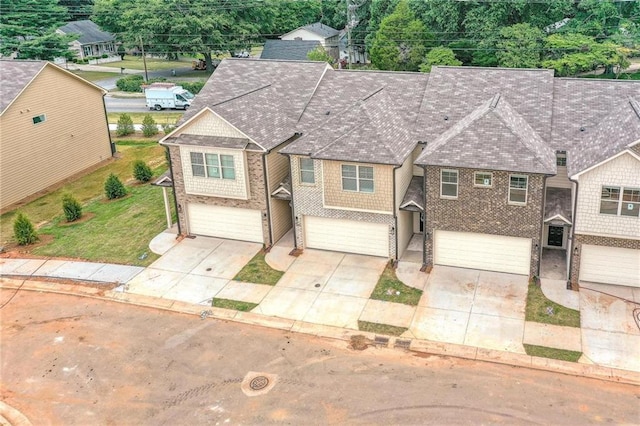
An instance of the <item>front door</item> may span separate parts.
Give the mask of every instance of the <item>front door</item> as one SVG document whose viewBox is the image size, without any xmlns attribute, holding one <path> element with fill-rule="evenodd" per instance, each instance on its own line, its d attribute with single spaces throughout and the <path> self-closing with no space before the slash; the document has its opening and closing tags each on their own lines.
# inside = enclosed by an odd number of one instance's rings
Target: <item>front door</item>
<svg viewBox="0 0 640 426">
<path fill-rule="evenodd" d="M 563 241 L 564 227 L 560 226 L 549 226 L 548 241 L 548 246 L 563 247 Z"/>
</svg>

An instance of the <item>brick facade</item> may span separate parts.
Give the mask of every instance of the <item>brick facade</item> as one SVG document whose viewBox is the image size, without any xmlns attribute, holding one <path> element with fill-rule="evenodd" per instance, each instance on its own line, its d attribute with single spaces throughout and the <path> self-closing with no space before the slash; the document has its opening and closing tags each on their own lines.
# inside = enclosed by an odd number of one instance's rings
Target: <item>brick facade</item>
<svg viewBox="0 0 640 426">
<path fill-rule="evenodd" d="M 187 218 L 187 204 L 192 203 L 260 210 L 262 214 L 263 240 L 265 245 L 269 245 L 269 229 L 265 193 L 265 183 L 264 179 L 262 153 L 246 151 L 246 161 L 249 184 L 249 196 L 248 200 L 189 194 L 185 192 L 184 176 L 189 174 L 189 170 L 185 171 L 184 167 L 189 168 L 189 164 L 183 164 L 181 159 L 180 146 L 169 146 L 176 198 L 178 205 L 178 218 L 183 235 L 189 234 L 189 230 Z"/>
<path fill-rule="evenodd" d="M 578 234 L 574 234 L 573 244 L 570 275 L 570 283 L 573 290 L 579 290 L 579 276 L 582 245 L 591 245 L 613 247 L 632 249 L 640 250 L 640 240 L 618 238 L 598 236 Z"/>
<path fill-rule="evenodd" d="M 322 186 L 323 178 L 323 170 L 322 161 L 318 160 L 314 161 L 315 181 L 313 185 L 300 183 L 299 156 L 291 156 L 291 171 L 293 195 L 294 215 L 297 219 L 294 224 L 296 236 L 296 247 L 302 250 L 305 246 L 303 224 L 303 216 L 316 216 L 329 218 L 353 220 L 363 222 L 380 223 L 387 224 L 390 230 L 395 226 L 395 222 L 393 214 L 385 214 L 339 209 L 325 208 L 323 205 L 323 190 Z M 389 258 L 395 258 L 396 249 L 395 236 L 390 231 L 389 242 Z M 391 199 L 390 204 L 394 203 Z"/>
<path fill-rule="evenodd" d="M 528 185 L 527 202 L 524 206 L 508 204 L 509 184 L 509 172 L 492 171 L 492 186 L 488 188 L 473 186 L 474 172 L 483 170 L 445 168 L 449 170 L 458 170 L 458 199 L 444 199 L 440 197 L 440 175 L 441 167 L 429 166 L 426 170 L 425 184 L 426 204 L 426 217 L 425 230 L 428 234 L 425 245 L 426 257 L 426 266 L 433 266 L 433 238 L 435 230 L 440 230 L 500 235 L 532 239 L 530 275 L 538 275 L 542 225 L 542 208 L 544 188 L 544 175 L 528 174 Z"/>
</svg>

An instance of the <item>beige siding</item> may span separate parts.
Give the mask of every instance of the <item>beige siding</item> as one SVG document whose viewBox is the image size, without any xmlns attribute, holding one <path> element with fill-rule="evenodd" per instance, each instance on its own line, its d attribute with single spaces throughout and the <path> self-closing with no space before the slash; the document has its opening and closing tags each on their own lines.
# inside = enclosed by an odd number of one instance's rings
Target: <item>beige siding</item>
<svg viewBox="0 0 640 426">
<path fill-rule="evenodd" d="M 410 240 L 413 235 L 413 213 L 408 211 L 400 211 L 398 214 L 397 226 L 398 244 L 398 259 L 402 256 L 405 250 L 408 245 Z"/>
<path fill-rule="evenodd" d="M 424 146 L 423 145 L 419 145 L 414 149 L 412 157 L 414 162 L 418 157 L 424 148 Z M 413 175 L 416 176 L 424 176 L 424 170 L 422 167 L 414 165 L 413 168 Z"/>
<path fill-rule="evenodd" d="M 286 200 L 281 200 L 272 198 L 270 208 L 273 237 L 273 242 L 274 244 L 288 232 L 292 227 L 292 220 L 290 202 Z"/>
<path fill-rule="evenodd" d="M 547 181 L 547 186 L 550 187 L 562 188 L 566 188 L 570 189 L 572 186 L 571 182 L 570 182 L 567 174 L 567 170 L 566 166 L 557 166 L 557 174 L 548 178 Z"/>
<path fill-rule="evenodd" d="M 272 150 L 266 157 L 267 167 L 268 188 L 270 193 L 276 189 L 280 182 L 282 182 L 289 173 L 289 158 L 277 152 L 287 146 L 283 144 L 276 149 Z"/>
<path fill-rule="evenodd" d="M 349 163 L 334 161 L 322 161 L 323 175 L 323 181 L 324 203 L 326 208 L 338 208 L 371 211 L 382 212 L 391 212 L 394 210 L 393 205 L 393 166 L 387 165 L 379 165 L 359 163 Z M 374 170 L 374 193 L 368 193 L 349 191 L 343 191 L 342 186 L 341 165 L 345 164 L 371 166 Z"/>
<path fill-rule="evenodd" d="M 110 141 L 101 91 L 52 66 L 46 66 L 43 70 L 4 113 L 0 118 L 1 135 L 0 140 L 0 208 L 4 208 L 62 181 L 111 157 Z M 31 118 L 43 114 L 47 117 L 44 122 L 34 125 Z"/>
<path fill-rule="evenodd" d="M 400 168 L 395 170 L 396 176 L 395 182 L 396 186 L 396 204 L 395 209 L 398 210 L 402 202 L 404 196 L 411 181 L 413 174 L 412 156 L 409 156 Z"/>
<path fill-rule="evenodd" d="M 203 135 L 224 137 L 241 138 L 246 138 L 246 136 L 232 126 L 216 114 L 210 111 L 204 111 L 201 115 L 196 117 L 193 121 L 187 124 L 174 134 L 176 136 L 183 134 Z"/>
<path fill-rule="evenodd" d="M 180 147 L 181 162 L 183 166 L 182 173 L 184 180 L 185 192 L 189 194 L 204 195 L 229 198 L 247 199 L 249 196 L 249 182 L 247 174 L 247 168 L 245 152 L 240 150 L 236 150 L 185 145 Z M 231 179 L 211 178 L 193 175 L 190 156 L 191 152 L 206 153 L 222 155 L 232 155 L 234 159 L 235 179 Z"/>
<path fill-rule="evenodd" d="M 266 156 L 267 168 L 267 184 L 269 196 L 271 223 L 274 245 L 292 226 L 291 211 L 289 201 L 271 198 L 270 195 L 284 179 L 289 173 L 289 158 L 276 152 L 287 145 L 282 145 L 270 153 Z"/>
</svg>

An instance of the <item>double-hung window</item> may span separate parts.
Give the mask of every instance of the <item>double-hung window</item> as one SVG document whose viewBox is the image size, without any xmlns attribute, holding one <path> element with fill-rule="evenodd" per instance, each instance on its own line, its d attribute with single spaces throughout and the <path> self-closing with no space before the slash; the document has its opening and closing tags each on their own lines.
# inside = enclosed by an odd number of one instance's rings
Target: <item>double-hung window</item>
<svg viewBox="0 0 640 426">
<path fill-rule="evenodd" d="M 516 175 L 510 175 L 509 190 L 509 204 L 515 204 L 522 205 L 526 204 L 527 198 L 528 180 L 528 176 Z"/>
<path fill-rule="evenodd" d="M 441 190 L 440 195 L 444 198 L 458 198 L 458 170 L 441 170 Z"/>
<path fill-rule="evenodd" d="M 342 165 L 342 186 L 343 190 L 370 193 L 374 193 L 373 167 L 368 166 Z"/>
<path fill-rule="evenodd" d="M 600 213 L 605 214 L 618 215 L 636 217 L 640 217 L 640 188 L 623 188 L 611 186 L 603 186 L 601 192 Z"/>
<path fill-rule="evenodd" d="M 222 179 L 235 179 L 235 169 L 233 155 L 227 155 L 196 152 L 191 152 L 190 155 L 192 171 L 193 176 Z"/>
<path fill-rule="evenodd" d="M 306 184 L 315 184 L 314 164 L 314 160 L 310 158 L 300 158 L 299 164 L 300 172 L 300 179 L 301 183 Z"/>
<path fill-rule="evenodd" d="M 488 172 L 475 172 L 474 175 L 474 186 L 479 187 L 491 187 L 492 185 L 492 173 Z"/>
</svg>

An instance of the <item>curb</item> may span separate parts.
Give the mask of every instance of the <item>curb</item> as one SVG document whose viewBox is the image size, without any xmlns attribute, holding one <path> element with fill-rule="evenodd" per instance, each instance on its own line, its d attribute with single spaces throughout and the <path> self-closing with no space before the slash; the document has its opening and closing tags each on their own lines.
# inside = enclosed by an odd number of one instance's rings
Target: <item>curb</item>
<svg viewBox="0 0 640 426">
<path fill-rule="evenodd" d="M 401 348 L 416 352 L 440 356 L 445 356 L 514 366 L 633 385 L 640 385 L 640 372 L 631 371 L 596 365 L 574 363 L 510 352 L 463 345 L 417 339 L 388 338 L 361 331 L 311 323 L 297 320 L 266 316 L 250 312 L 244 312 L 136 294 L 70 284 L 0 277 L 0 289 L 10 289 L 61 294 L 92 298 L 199 316 L 203 319 L 208 318 L 259 326 L 345 341 L 350 341 L 353 336 L 364 335 L 371 343 L 391 348 Z"/>
<path fill-rule="evenodd" d="M 25 415 L 16 409 L 1 401 L 0 402 L 0 424 L 4 425 L 15 426 L 32 426 L 32 424 Z"/>
</svg>

